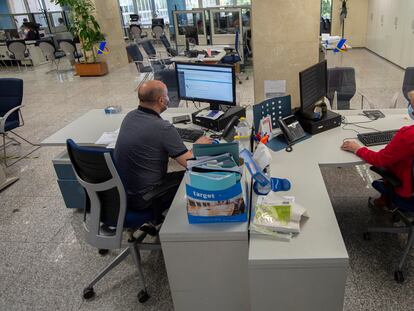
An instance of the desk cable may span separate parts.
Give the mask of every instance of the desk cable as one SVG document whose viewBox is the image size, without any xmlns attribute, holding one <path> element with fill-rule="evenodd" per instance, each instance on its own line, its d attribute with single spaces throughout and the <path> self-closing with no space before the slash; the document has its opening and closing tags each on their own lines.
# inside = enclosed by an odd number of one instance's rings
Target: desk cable
<svg viewBox="0 0 414 311">
<path fill-rule="evenodd" d="M 381 131 L 375 128 L 363 126 L 359 125 L 362 124 L 370 123 L 376 120 L 365 121 L 357 122 L 346 122 L 346 118 L 344 117 L 342 117 L 341 123 L 343 124 L 342 129 L 345 130 L 351 130 L 357 133 L 358 134 L 360 134 L 361 133 L 353 129 L 349 129 L 345 128 L 347 125 L 351 125 L 355 126 L 359 128 L 371 130 L 378 132 L 382 132 Z"/>
</svg>

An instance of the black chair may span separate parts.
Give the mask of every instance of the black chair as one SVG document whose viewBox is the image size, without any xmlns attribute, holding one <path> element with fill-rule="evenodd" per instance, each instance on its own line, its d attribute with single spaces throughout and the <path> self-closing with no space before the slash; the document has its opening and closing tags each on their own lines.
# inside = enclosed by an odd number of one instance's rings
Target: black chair
<svg viewBox="0 0 414 311">
<path fill-rule="evenodd" d="M 130 58 L 135 64 L 139 73 L 143 73 L 145 74 L 138 87 L 143 83 L 148 80 L 151 74 L 153 75 L 156 72 L 160 70 L 164 69 L 165 66 L 157 61 L 148 60 L 148 65 L 145 65 L 144 57 L 143 56 L 137 44 L 131 44 L 126 47 L 127 53 Z"/>
<path fill-rule="evenodd" d="M 73 41 L 74 40 L 66 39 L 62 39 L 58 40 L 59 49 L 61 50 L 65 53 L 69 60 L 72 62 L 76 59 L 79 62 L 83 55 L 82 53 L 78 52 L 75 44 Z"/>
<path fill-rule="evenodd" d="M 235 37 L 235 43 L 234 48 L 225 48 L 226 51 L 227 49 L 227 55 L 222 58 L 221 62 L 224 64 L 234 65 L 237 63 L 241 62 L 241 57 L 239 53 L 239 34 L 240 33 L 236 32 Z M 241 80 L 239 75 L 237 73 L 236 78 L 239 82 L 239 84 L 242 84 L 242 80 Z"/>
<path fill-rule="evenodd" d="M 173 63 L 170 58 L 163 58 L 162 59 L 161 54 L 158 58 L 156 50 L 152 44 L 150 40 L 144 40 L 139 43 L 142 45 L 142 46 L 149 59 L 152 59 L 153 61 L 157 61 L 163 64 L 168 66 L 172 64 L 174 64 Z"/>
<path fill-rule="evenodd" d="M 407 67 L 405 71 L 403 85 L 402 89 L 404 97 L 409 101 L 408 95 L 407 95 L 409 92 L 414 90 L 414 67 Z"/>
<path fill-rule="evenodd" d="M 143 284 L 143 288 L 138 294 L 139 303 L 145 302 L 149 297 L 141 263 L 140 250 L 161 250 L 158 235 L 161 225 L 157 222 L 158 217 L 155 212 L 157 197 L 166 193 L 172 187 L 177 187 L 177 184 L 166 186 L 162 188 L 157 188 L 146 194 L 144 199 L 150 203 L 150 207 L 144 208 L 138 211 L 133 211 L 128 208 L 128 202 L 124 184 L 116 169 L 111 150 L 101 147 L 81 147 L 70 139 L 67 142 L 67 149 L 77 180 L 85 190 L 87 197 L 84 219 L 85 238 L 87 243 L 100 250 L 101 255 L 112 249 L 118 249 L 122 247 L 123 234 L 125 230 L 129 231 L 128 246 L 94 278 L 92 282 L 85 287 L 83 294 L 85 299 L 92 298 L 95 294 L 93 286 L 109 272 L 130 255 L 136 266 Z M 142 242 L 147 235 L 158 237 L 155 243 Z M 140 230 L 134 233 L 136 229 Z"/>
<path fill-rule="evenodd" d="M 23 80 L 12 78 L 0 78 L 0 134 L 2 135 L 3 141 L 1 148 L 3 149 L 4 162 L 6 166 L 10 166 L 21 160 L 40 148 L 40 146 L 29 141 L 13 131 L 15 129 L 24 125 L 24 122 L 21 110 L 23 97 Z M 22 156 L 18 157 L 16 161 L 9 163 L 7 161 L 8 157 L 6 152 L 7 148 L 10 144 L 14 144 L 21 145 L 21 143 L 8 135 L 9 132 L 31 145 L 36 147 L 35 149 Z M 10 141 L 6 143 L 6 138 Z"/>
<path fill-rule="evenodd" d="M 169 107 L 178 107 L 180 102 L 180 100 L 178 96 L 178 89 L 176 73 L 174 69 L 165 69 L 155 73 L 154 78 L 155 80 L 159 80 L 161 81 L 167 86 L 168 90 L 168 96 L 170 100 Z"/>
<path fill-rule="evenodd" d="M 27 49 L 26 44 L 24 40 L 14 40 L 10 41 L 7 41 L 6 44 L 8 52 L 8 56 L 12 59 L 16 61 L 18 68 L 19 72 L 20 70 L 20 62 L 26 59 L 30 55 Z M 27 68 L 25 64 L 26 70 Z"/>
<path fill-rule="evenodd" d="M 370 233 L 375 232 L 398 234 L 408 234 L 408 236 L 403 252 L 396 270 L 394 272 L 394 277 L 397 282 L 400 283 L 404 282 L 404 278 L 403 269 L 410 251 L 412 249 L 414 241 L 414 236 L 413 231 L 414 227 L 412 219 L 409 219 L 407 216 L 414 213 L 414 194 L 409 198 L 404 198 L 395 193 L 395 189 L 401 186 L 401 181 L 395 176 L 384 168 L 373 167 L 369 168 L 383 178 L 375 181 L 371 184 L 376 190 L 386 197 L 390 203 L 389 209 L 392 214 L 393 212 L 393 219 L 400 220 L 404 223 L 404 226 L 394 227 L 369 227 L 365 233 L 364 231 L 364 239 L 367 240 L 371 239 Z M 414 179 L 414 162 L 412 171 Z"/>
<path fill-rule="evenodd" d="M 147 36 L 149 35 L 145 32 L 143 32 L 140 25 L 139 25 L 134 24 L 130 25 L 130 34 L 131 36 L 137 44 L 142 38 L 148 37 Z"/>
<path fill-rule="evenodd" d="M 350 101 L 354 96 L 356 92 L 355 72 L 354 68 L 348 67 L 337 67 L 328 69 L 327 73 L 328 83 L 327 97 L 332 105 L 335 97 L 335 91 L 337 94 L 337 110 L 345 110 L 350 109 Z"/>
<path fill-rule="evenodd" d="M 41 39 L 43 40 L 39 40 L 36 44 L 41 50 L 44 56 L 47 60 L 52 62 L 56 67 L 56 69 L 50 71 L 47 73 L 54 71 L 60 72 L 59 71 L 59 66 L 61 58 L 62 58 L 66 57 L 66 53 L 63 51 L 58 51 L 55 46 L 54 42 L 48 39 Z"/>
<path fill-rule="evenodd" d="M 163 35 L 159 38 L 166 49 L 168 54 L 172 57 L 174 57 L 178 55 L 178 52 L 172 48 L 170 43 L 168 39 L 165 35 Z"/>
</svg>

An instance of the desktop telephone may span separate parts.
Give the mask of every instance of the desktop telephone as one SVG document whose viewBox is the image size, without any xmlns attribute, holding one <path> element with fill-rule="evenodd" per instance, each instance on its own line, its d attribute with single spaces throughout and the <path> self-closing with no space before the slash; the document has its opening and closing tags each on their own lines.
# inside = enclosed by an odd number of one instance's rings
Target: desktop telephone
<svg viewBox="0 0 414 311">
<path fill-rule="evenodd" d="M 302 127 L 294 115 L 292 115 L 278 120 L 278 123 L 283 135 L 287 141 L 289 145 L 298 140 L 306 136 L 306 135 Z"/>
</svg>

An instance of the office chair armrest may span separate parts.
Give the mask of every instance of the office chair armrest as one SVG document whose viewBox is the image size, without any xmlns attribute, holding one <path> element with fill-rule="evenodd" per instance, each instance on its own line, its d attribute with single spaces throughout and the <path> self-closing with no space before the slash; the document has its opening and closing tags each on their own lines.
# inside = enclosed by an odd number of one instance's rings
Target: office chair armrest
<svg viewBox="0 0 414 311">
<path fill-rule="evenodd" d="M 5 124 L 9 116 L 13 113 L 20 110 L 25 105 L 21 105 L 17 106 L 8 111 L 4 116 L 0 118 L 0 132 L 3 133 L 4 133 L 5 129 Z"/>
<path fill-rule="evenodd" d="M 401 186 L 402 183 L 401 182 L 398 177 L 395 176 L 395 175 L 383 168 L 372 166 L 371 165 L 370 169 L 382 177 L 392 188 L 396 188 Z"/>
<path fill-rule="evenodd" d="M 170 190 L 180 185 L 181 181 L 171 181 L 173 182 L 163 184 L 148 192 L 142 197 L 145 201 L 151 201 L 151 200 L 160 196 L 166 193 Z"/>
</svg>

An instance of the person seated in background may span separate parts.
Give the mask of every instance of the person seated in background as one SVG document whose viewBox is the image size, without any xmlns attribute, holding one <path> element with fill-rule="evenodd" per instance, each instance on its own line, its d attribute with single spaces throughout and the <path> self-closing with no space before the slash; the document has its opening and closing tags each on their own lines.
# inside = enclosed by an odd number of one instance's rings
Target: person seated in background
<svg viewBox="0 0 414 311">
<path fill-rule="evenodd" d="M 414 189 L 413 186 L 412 169 L 414 158 L 414 125 L 402 127 L 395 135 L 391 141 L 381 150 L 377 152 L 371 150 L 365 147 L 362 147 L 354 141 L 345 141 L 342 145 L 340 149 L 354 153 L 368 163 L 374 166 L 384 168 L 394 174 L 402 183 L 401 187 L 396 189 L 396 193 L 403 198 L 410 198 L 413 194 Z M 410 100 L 408 107 L 408 114 L 410 118 L 414 120 L 414 90 L 408 93 Z M 380 198 L 370 201 L 370 204 L 377 208 L 382 208 L 386 207 L 388 203 L 383 195 Z"/>
<path fill-rule="evenodd" d="M 128 113 L 122 123 L 114 152 L 114 157 L 119 173 L 125 184 L 128 200 L 128 208 L 134 210 L 148 208 L 154 202 L 147 202 L 142 198 L 146 193 L 166 183 L 170 184 L 176 182 L 177 186 L 173 188 L 157 200 L 153 207 L 157 209 L 154 213 L 159 217 L 163 211 L 169 208 L 176 193 L 178 186 L 184 175 L 184 171 L 167 173 L 169 158 L 175 159 L 182 167 L 186 167 L 186 161 L 193 157 L 193 152 L 187 149 L 174 126 L 168 121 L 162 119 L 160 114 L 168 108 L 169 99 L 167 86 L 160 81 L 153 80 L 143 83 L 138 90 L 139 104 L 138 108 Z M 199 144 L 208 144 L 212 142 L 210 138 L 203 136 L 195 142 Z"/>
<path fill-rule="evenodd" d="M 40 38 L 38 31 L 30 24 L 32 23 L 24 23 L 23 26 L 24 40 L 39 40 Z"/>
</svg>

